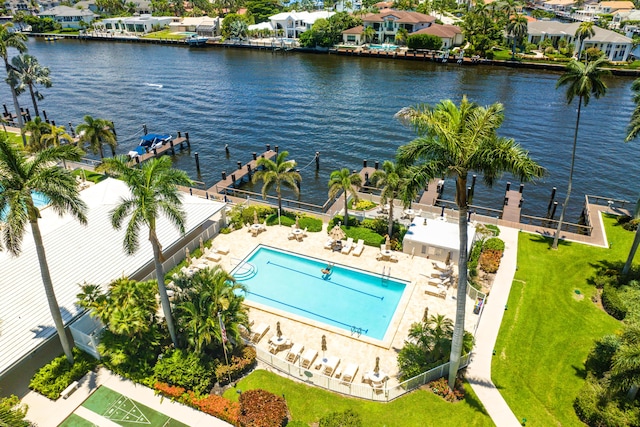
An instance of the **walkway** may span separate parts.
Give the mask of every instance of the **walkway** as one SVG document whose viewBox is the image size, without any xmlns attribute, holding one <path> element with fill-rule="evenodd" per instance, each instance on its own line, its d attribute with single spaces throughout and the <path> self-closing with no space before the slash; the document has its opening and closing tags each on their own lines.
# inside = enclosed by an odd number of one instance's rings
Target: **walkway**
<svg viewBox="0 0 640 427">
<path fill-rule="evenodd" d="M 172 401 L 159 395 L 155 395 L 153 390 L 144 386 L 122 378 L 101 367 L 97 372 L 90 373 L 80 380 L 80 387 L 66 400 L 61 398 L 56 401 L 52 401 L 37 393 L 32 391 L 21 402 L 29 406 L 27 419 L 42 427 L 55 427 L 64 421 L 70 414 L 75 413 L 83 418 L 92 417 L 91 421 L 100 420 L 100 425 L 105 425 L 104 418 L 92 413 L 87 415 L 88 411 L 80 406 L 99 386 L 103 385 L 135 401 L 185 424 L 192 427 L 230 427 L 231 425 L 219 419 L 184 405 Z"/>
</svg>

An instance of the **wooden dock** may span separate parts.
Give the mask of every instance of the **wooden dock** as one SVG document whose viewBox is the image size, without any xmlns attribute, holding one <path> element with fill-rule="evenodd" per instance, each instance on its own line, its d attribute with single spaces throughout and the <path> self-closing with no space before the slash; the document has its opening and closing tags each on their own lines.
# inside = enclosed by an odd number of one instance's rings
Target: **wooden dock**
<svg viewBox="0 0 640 427">
<path fill-rule="evenodd" d="M 240 182 L 250 180 L 252 175 L 257 170 L 257 162 L 259 158 L 263 158 L 272 159 L 277 156 L 278 152 L 270 149 L 259 156 L 256 155 L 250 162 L 243 165 L 239 163 L 238 168 L 234 171 L 228 174 L 223 172 L 223 178 L 206 191 L 210 194 L 225 194 L 227 188 L 235 188 Z"/>
<path fill-rule="evenodd" d="M 142 163 L 145 161 L 155 157 L 161 156 L 170 150 L 172 155 L 175 155 L 175 147 L 178 146 L 180 150 L 184 149 L 184 145 L 186 142 L 187 148 L 190 148 L 190 143 L 188 133 L 183 137 L 179 131 L 178 133 L 178 137 L 171 140 L 168 144 L 164 144 L 159 148 L 155 148 L 142 155 L 138 156 L 131 160 L 128 166 L 131 166 Z"/>
<path fill-rule="evenodd" d="M 419 204 L 422 204 L 430 206 L 435 206 L 436 202 L 442 195 L 444 188 L 444 179 L 440 178 L 437 178 L 432 180 L 428 183 L 426 188 L 419 200 Z"/>
<path fill-rule="evenodd" d="M 520 222 L 521 209 L 523 200 L 522 193 L 518 190 L 512 190 L 508 189 L 505 194 L 505 203 L 503 208 L 502 219 L 509 222 Z"/>
</svg>

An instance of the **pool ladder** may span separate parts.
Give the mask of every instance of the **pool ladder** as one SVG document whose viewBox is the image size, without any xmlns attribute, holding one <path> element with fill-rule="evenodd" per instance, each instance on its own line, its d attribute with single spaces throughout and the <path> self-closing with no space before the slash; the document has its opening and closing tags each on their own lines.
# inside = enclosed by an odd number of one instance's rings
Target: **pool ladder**
<svg viewBox="0 0 640 427">
<path fill-rule="evenodd" d="M 381 284 L 386 287 L 389 284 L 387 283 L 390 278 L 391 267 L 389 266 L 387 271 L 387 266 L 383 266 L 383 270 L 381 276 Z"/>
</svg>

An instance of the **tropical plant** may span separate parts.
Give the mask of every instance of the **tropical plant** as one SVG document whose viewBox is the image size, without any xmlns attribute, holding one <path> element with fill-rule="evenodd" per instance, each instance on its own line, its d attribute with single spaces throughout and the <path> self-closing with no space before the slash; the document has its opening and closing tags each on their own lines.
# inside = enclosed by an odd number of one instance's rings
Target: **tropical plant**
<svg viewBox="0 0 640 427">
<path fill-rule="evenodd" d="M 552 246 L 553 249 L 557 249 L 560 233 L 568 203 L 570 198 L 575 162 L 575 158 L 582 105 L 587 106 L 592 95 L 597 99 L 606 94 L 607 88 L 606 84 L 603 82 L 602 77 L 611 73 L 601 68 L 607 60 L 604 57 L 597 60 L 583 64 L 577 60 L 573 60 L 565 67 L 565 72 L 559 79 L 556 85 L 556 88 L 567 85 L 566 96 L 567 104 L 571 104 L 576 96 L 578 99 L 578 105 L 570 166 L 567 192 L 558 223 Z"/>
<path fill-rule="evenodd" d="M 515 59 L 516 48 L 518 41 L 528 34 L 528 21 L 526 17 L 522 15 L 516 15 L 511 17 L 508 23 L 506 28 L 507 32 L 511 37 L 513 42 L 512 47 L 512 59 Z"/>
<path fill-rule="evenodd" d="M 589 39 L 595 35 L 594 23 L 586 21 L 585 22 L 581 22 L 576 31 L 574 35 L 580 42 L 577 57 L 580 62 L 581 54 L 584 48 L 584 43 L 586 39 Z M 587 59 L 585 57 L 585 64 L 587 63 Z"/>
<path fill-rule="evenodd" d="M 405 45 L 407 42 L 409 35 L 409 31 L 405 28 L 399 28 L 397 32 L 396 33 L 394 42 L 398 45 Z"/>
<path fill-rule="evenodd" d="M 345 227 L 349 228 L 348 205 L 348 199 L 349 195 L 353 196 L 355 203 L 358 199 L 358 190 L 362 183 L 362 177 L 357 173 L 352 173 L 346 168 L 339 170 L 335 170 L 331 173 L 328 185 L 329 185 L 329 192 L 328 196 L 332 199 L 336 197 L 340 192 L 344 192 L 344 223 Z"/>
<path fill-rule="evenodd" d="M 175 307 L 177 323 L 187 342 L 187 348 L 201 355 L 205 350 L 226 345 L 229 349 L 242 343 L 239 326 L 249 327 L 247 308 L 243 305 L 244 297 L 240 292 L 246 292 L 246 288 L 220 266 L 216 266 L 197 271 L 191 276 L 181 273 L 172 278 L 178 292 Z M 220 325 L 224 325 L 224 333 Z"/>
<path fill-rule="evenodd" d="M 289 154 L 286 150 L 278 154 L 275 161 L 267 158 L 259 158 L 256 166 L 264 168 L 255 172 L 252 179 L 254 183 L 261 180 L 263 181 L 262 196 L 266 199 L 268 192 L 275 187 L 278 200 L 278 208 L 281 213 L 282 210 L 282 199 L 281 195 L 282 187 L 288 188 L 292 190 L 296 196 L 300 193 L 298 186 L 301 181 L 300 173 L 295 170 L 296 162 L 292 160 L 286 160 Z"/>
<path fill-rule="evenodd" d="M 29 132 L 29 137 L 27 141 L 26 149 L 30 152 L 36 152 L 51 146 L 48 141 L 43 140 L 42 136 L 46 134 L 50 133 L 50 125 L 42 120 L 40 117 L 36 117 L 32 120 L 26 122 L 21 131 L 23 135 Z"/>
<path fill-rule="evenodd" d="M 27 36 L 21 32 L 13 31 L 9 29 L 14 25 L 10 22 L 0 25 L 0 56 L 3 58 L 7 74 L 7 82 L 9 85 L 17 117 L 18 127 L 22 129 L 23 125 L 22 116 L 18 101 L 18 95 L 15 86 L 15 79 L 11 78 L 11 74 L 12 68 L 9 62 L 8 55 L 11 48 L 16 49 L 20 54 L 27 50 L 26 44 Z M 26 141 L 23 134 L 23 142 L 26 146 Z"/>
<path fill-rule="evenodd" d="M 39 117 L 39 113 L 37 101 L 45 98 L 39 91 L 35 89 L 35 85 L 40 85 L 46 88 L 52 87 L 52 83 L 49 76 L 50 72 L 49 68 L 40 65 L 36 58 L 27 54 L 23 54 L 16 57 L 12 58 L 12 67 L 20 84 L 16 88 L 17 95 L 23 92 L 28 88 L 33 104 L 36 117 Z"/>
<path fill-rule="evenodd" d="M 183 235 L 185 231 L 185 213 L 182 207 L 181 195 L 177 185 L 190 186 L 192 182 L 184 171 L 173 169 L 170 158 L 165 156 L 154 158 L 142 164 L 142 168 L 129 168 L 127 156 L 117 156 L 117 157 L 105 159 L 99 170 L 113 173 L 125 182 L 129 188 L 131 195 L 122 198 L 121 203 L 111 211 L 111 222 L 113 227 L 119 230 L 122 226 L 125 219 L 129 218 L 123 243 L 124 250 L 129 255 L 135 253 L 139 247 L 139 232 L 141 227 L 146 227 L 149 231 L 148 237 L 153 250 L 156 276 L 158 289 L 166 323 L 173 343 L 177 347 L 178 343 L 169 301 L 165 285 L 163 263 L 164 259 L 160 242 L 157 235 L 157 219 L 162 213 Z"/>
<path fill-rule="evenodd" d="M 391 237 L 393 234 L 393 221 L 394 199 L 400 197 L 405 207 L 409 206 L 412 200 L 417 193 L 411 191 L 416 188 L 409 185 L 403 174 L 404 170 L 393 162 L 387 160 L 383 162 L 382 169 L 378 169 L 371 175 L 370 180 L 373 185 L 382 187 L 380 197 L 383 204 L 389 204 L 389 211 L 388 230 L 387 234 Z"/>
<path fill-rule="evenodd" d="M 111 148 L 112 153 L 115 157 L 115 148 L 117 144 L 116 136 L 114 130 L 113 123 L 104 119 L 95 119 L 91 116 L 85 114 L 84 119 L 84 123 L 79 124 L 76 128 L 76 132 L 79 137 L 79 142 L 82 144 L 88 143 L 90 150 L 95 154 L 100 154 L 100 158 L 104 159 L 103 144 L 108 144 Z"/>
<path fill-rule="evenodd" d="M 64 126 L 49 125 L 49 129 L 47 133 L 41 135 L 41 139 L 46 146 L 60 146 L 64 142 L 73 142 L 73 137 L 68 134 Z"/>
<path fill-rule="evenodd" d="M 376 33 L 375 29 L 371 26 L 368 26 L 363 29 L 362 36 L 364 43 L 370 43 L 374 40 L 377 33 Z"/>
<path fill-rule="evenodd" d="M 68 160 L 80 160 L 82 153 L 77 147 L 69 146 L 47 148 L 28 158 L 24 154 L 8 141 L 6 135 L 0 135 L 0 186 L 3 190 L 0 194 L 0 212 L 7 210 L 5 224 L 1 231 L 2 241 L 9 253 L 15 256 L 20 254 L 26 227 L 28 223 L 33 236 L 42 279 L 50 311 L 65 354 L 70 363 L 73 363 L 72 347 L 67 337 L 59 306 L 56 299 L 39 225 L 40 211 L 35 205 L 32 196 L 32 191 L 37 191 L 49 199 L 49 207 L 60 216 L 68 212 L 81 223 L 86 224 L 86 204 L 80 199 L 77 182 L 70 172 L 57 166 L 57 161 Z"/>
<path fill-rule="evenodd" d="M 398 149 L 398 162 L 409 169 L 407 175 L 413 185 L 423 187 L 428 181 L 437 177 L 448 176 L 455 176 L 456 184 L 455 200 L 459 210 L 459 224 L 460 242 L 456 316 L 450 360 L 449 383 L 452 390 L 460 362 L 463 343 L 467 280 L 468 213 L 467 180 L 469 172 L 475 171 L 483 173 L 485 184 L 491 186 L 504 171 L 519 177 L 523 182 L 544 175 L 544 169 L 531 160 L 527 153 L 514 140 L 497 136 L 497 132 L 504 119 L 503 107 L 499 102 L 484 108 L 470 101 L 464 96 L 458 108 L 451 100 L 444 100 L 434 106 L 424 104 L 403 109 L 395 115 L 404 123 L 411 125 L 419 137 Z"/>
<path fill-rule="evenodd" d="M 13 427 L 31 427 L 35 425 L 25 419 L 28 410 L 27 406 L 20 403 L 20 399 L 14 395 L 0 398 L 0 424 Z"/>
</svg>

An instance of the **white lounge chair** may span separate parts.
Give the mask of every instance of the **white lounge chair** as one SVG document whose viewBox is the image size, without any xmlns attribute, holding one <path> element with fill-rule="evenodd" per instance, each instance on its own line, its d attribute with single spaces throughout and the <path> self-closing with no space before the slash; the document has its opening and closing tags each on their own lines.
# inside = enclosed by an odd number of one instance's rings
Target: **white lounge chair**
<svg viewBox="0 0 640 427">
<path fill-rule="evenodd" d="M 225 255 L 229 253 L 230 251 L 228 247 L 222 246 L 220 247 L 211 247 L 211 250 L 216 253 L 218 254 Z"/>
<path fill-rule="evenodd" d="M 262 323 L 260 324 L 254 328 L 252 328 L 251 339 L 252 342 L 257 343 L 259 342 L 269 329 L 270 327 L 267 323 Z"/>
<path fill-rule="evenodd" d="M 323 368 L 323 374 L 330 377 L 333 376 L 334 373 L 337 367 L 340 362 L 340 358 L 334 356 L 333 357 L 329 357 L 326 363 L 324 363 Z"/>
<path fill-rule="evenodd" d="M 358 256 L 358 257 L 362 254 L 364 247 L 364 241 L 363 239 L 359 239 L 355 247 L 354 247 L 352 255 L 354 256 Z"/>
<path fill-rule="evenodd" d="M 300 356 L 303 350 L 304 350 L 304 346 L 301 344 L 296 343 L 298 344 L 294 344 L 288 352 L 285 358 L 286 361 L 291 363 L 295 363 Z"/>
<path fill-rule="evenodd" d="M 312 349 L 307 349 L 303 354 L 301 357 L 301 364 L 302 368 L 308 369 L 310 368 L 317 357 L 318 354 L 316 350 Z"/>
<path fill-rule="evenodd" d="M 343 383 L 352 383 L 357 374 L 359 367 L 357 364 L 351 363 L 346 366 L 346 367 L 342 373 L 342 377 L 341 379 Z"/>
<path fill-rule="evenodd" d="M 206 252 L 205 258 L 210 261 L 217 262 L 218 262 L 221 260 L 221 256 L 219 254 L 209 251 L 210 252 Z"/>
<path fill-rule="evenodd" d="M 353 238 L 349 237 L 346 242 L 343 246 L 341 251 L 343 255 L 344 254 L 349 254 L 353 246 Z"/>
<path fill-rule="evenodd" d="M 326 241 L 326 242 L 324 246 L 325 249 L 330 250 L 333 248 L 334 240 L 330 238 Z"/>
</svg>

